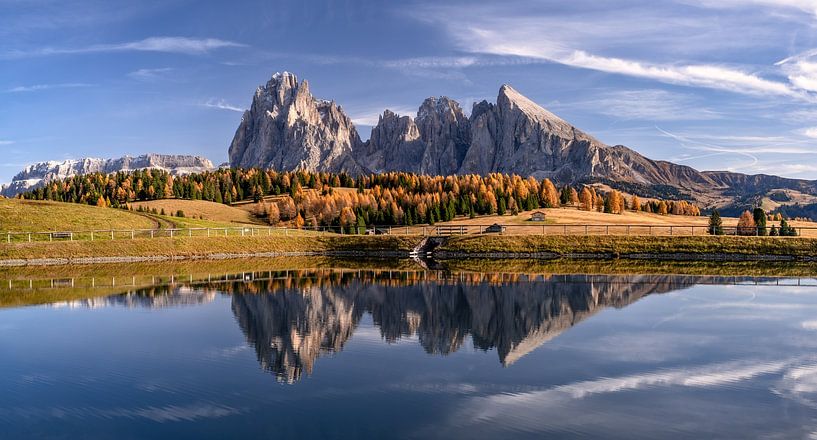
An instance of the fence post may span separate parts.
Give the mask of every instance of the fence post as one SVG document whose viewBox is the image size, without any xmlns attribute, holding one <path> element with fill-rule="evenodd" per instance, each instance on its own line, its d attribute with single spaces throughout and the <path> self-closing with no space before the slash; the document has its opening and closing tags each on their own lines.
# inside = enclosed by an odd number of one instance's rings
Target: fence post
<svg viewBox="0 0 817 440">
<path fill-rule="evenodd" d="M 170 231 L 170 237 L 173 238 L 174 231 L 173 230 L 173 229 L 168 230 Z"/>
<path fill-rule="evenodd" d="M 114 230 L 111 230 L 111 240 L 114 240 Z"/>
<path fill-rule="evenodd" d="M 285 236 L 288 236 L 288 230 L 285 226 L 284 228 Z"/>
<path fill-rule="evenodd" d="M 73 232 L 71 232 L 70 235 L 70 241 L 73 241 Z"/>
<path fill-rule="evenodd" d="M 154 238 L 154 231 L 152 228 L 150 231 L 150 238 Z"/>
<path fill-rule="evenodd" d="M 606 225 L 606 235 L 609 235 L 609 225 Z"/>
<path fill-rule="evenodd" d="M 32 242 L 32 235 L 30 232 L 28 235 L 28 241 L 31 242 Z"/>
<path fill-rule="evenodd" d="M 132 241 L 135 237 L 135 231 L 133 230 L 131 230 L 131 239 Z"/>
<path fill-rule="evenodd" d="M 668 227 L 670 228 L 670 236 L 673 236 L 673 226 Z"/>
<path fill-rule="evenodd" d="M 94 241 L 95 235 L 94 231 L 91 231 L 91 241 Z"/>
<path fill-rule="evenodd" d="M 584 228 L 584 233 L 585 231 L 584 235 L 587 236 L 588 234 L 588 225 L 585 225 Z"/>
<path fill-rule="evenodd" d="M 542 235 L 545 235 L 545 226 L 543 223 L 542 228 Z"/>
<path fill-rule="evenodd" d="M 189 228 L 188 231 L 189 232 L 188 236 L 191 237 L 192 237 L 192 228 Z"/>
</svg>

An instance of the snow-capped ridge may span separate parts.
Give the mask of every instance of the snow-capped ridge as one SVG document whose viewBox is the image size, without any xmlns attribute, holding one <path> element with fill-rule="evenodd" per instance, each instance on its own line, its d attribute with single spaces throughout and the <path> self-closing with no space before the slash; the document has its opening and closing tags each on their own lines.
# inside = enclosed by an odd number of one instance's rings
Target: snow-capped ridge
<svg viewBox="0 0 817 440">
<path fill-rule="evenodd" d="M 0 186 L 0 194 L 9 197 L 40 187 L 51 181 L 60 180 L 77 175 L 83 175 L 97 172 L 109 174 L 121 171 L 132 171 L 144 169 L 160 169 L 175 175 L 180 175 L 208 171 L 214 169 L 212 162 L 204 157 L 188 155 L 168 155 L 152 153 L 134 157 L 128 155 L 118 158 L 111 159 L 93 158 L 92 157 L 59 161 L 48 161 L 32 164 L 27 166 L 13 178 L 12 182 L 6 185 Z"/>
</svg>

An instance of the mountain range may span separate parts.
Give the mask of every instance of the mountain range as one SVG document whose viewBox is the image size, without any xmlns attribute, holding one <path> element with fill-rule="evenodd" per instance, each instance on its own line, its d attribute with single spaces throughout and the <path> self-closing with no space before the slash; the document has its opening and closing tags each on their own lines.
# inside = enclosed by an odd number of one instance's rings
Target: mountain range
<svg viewBox="0 0 817 440">
<path fill-rule="evenodd" d="M 265 85 L 257 88 L 250 108 L 245 111 L 229 149 L 230 165 L 236 167 L 261 167 L 279 170 L 306 170 L 355 174 L 400 171 L 433 175 L 507 173 L 551 179 L 558 184 L 571 184 L 601 182 L 643 195 L 672 193 L 677 197 L 696 200 L 706 205 L 724 205 L 736 200 L 761 196 L 775 190 L 785 190 L 817 196 L 817 181 L 791 179 L 768 175 L 749 175 L 724 171 L 699 171 L 691 167 L 648 158 L 625 146 L 605 144 L 538 105 L 507 84 L 501 86 L 495 103 L 484 101 L 476 103 L 468 117 L 457 102 L 445 96 L 428 98 L 420 105 L 416 117 L 402 116 L 385 109 L 367 142 L 362 141 L 350 118 L 337 103 L 312 97 L 307 80 L 299 81 L 293 73 L 275 73 Z"/>
<path fill-rule="evenodd" d="M 147 154 L 136 157 L 125 156 L 113 159 L 85 158 L 74 160 L 42 162 L 30 165 L 17 174 L 9 184 L 0 186 L 0 195 L 12 197 L 23 192 L 38 188 L 51 181 L 64 179 L 69 177 L 97 172 L 108 174 L 123 171 L 128 171 L 144 169 L 159 169 L 167 171 L 174 175 L 203 172 L 214 169 L 213 163 L 202 156 Z"/>
</svg>

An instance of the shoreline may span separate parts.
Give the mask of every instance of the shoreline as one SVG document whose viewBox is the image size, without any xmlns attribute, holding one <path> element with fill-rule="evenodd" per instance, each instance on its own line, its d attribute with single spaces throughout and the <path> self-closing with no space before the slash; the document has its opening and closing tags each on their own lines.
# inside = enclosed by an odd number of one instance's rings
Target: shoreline
<svg viewBox="0 0 817 440">
<path fill-rule="evenodd" d="M 408 259 L 424 241 L 424 237 L 386 236 L 320 236 L 284 237 L 172 238 L 85 242 L 33 243 L 0 244 L 0 267 L 29 266 L 49 266 L 209 260 L 221 260 L 284 257 L 328 257 L 354 259 Z M 817 239 L 804 238 L 732 237 L 584 236 L 484 236 L 453 236 L 435 240 L 435 246 L 420 253 L 430 252 L 433 259 L 444 261 L 491 259 L 500 260 L 519 260 L 524 259 L 546 261 L 562 259 L 592 261 L 626 260 L 630 261 L 727 262 L 817 262 Z"/>
</svg>

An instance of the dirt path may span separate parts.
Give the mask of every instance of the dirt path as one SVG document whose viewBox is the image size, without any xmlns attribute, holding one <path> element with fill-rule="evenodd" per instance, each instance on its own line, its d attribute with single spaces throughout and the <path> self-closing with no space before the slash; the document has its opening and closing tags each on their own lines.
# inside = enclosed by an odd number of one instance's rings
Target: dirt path
<svg viewBox="0 0 817 440">
<path fill-rule="evenodd" d="M 148 213 L 137 213 L 140 215 L 148 219 L 153 222 L 152 229 L 176 229 L 178 225 L 173 222 Z"/>
</svg>

